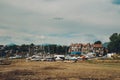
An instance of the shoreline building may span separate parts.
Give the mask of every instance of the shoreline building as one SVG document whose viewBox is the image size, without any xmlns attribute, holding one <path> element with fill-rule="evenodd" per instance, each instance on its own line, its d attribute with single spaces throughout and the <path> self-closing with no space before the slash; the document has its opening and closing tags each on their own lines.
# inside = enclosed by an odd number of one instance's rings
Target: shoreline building
<svg viewBox="0 0 120 80">
<path fill-rule="evenodd" d="M 105 49 L 102 44 L 94 44 L 86 43 L 88 44 L 78 43 L 74 43 L 70 44 L 68 52 L 70 53 L 75 52 L 79 52 L 85 54 L 91 53 L 91 52 L 96 54 L 96 56 L 103 56 L 103 55 L 105 51 Z"/>
</svg>

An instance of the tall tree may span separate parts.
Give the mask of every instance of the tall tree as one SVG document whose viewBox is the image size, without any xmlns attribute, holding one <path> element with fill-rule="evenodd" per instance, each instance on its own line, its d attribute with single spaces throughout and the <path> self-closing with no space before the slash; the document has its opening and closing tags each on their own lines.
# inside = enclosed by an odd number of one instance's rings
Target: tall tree
<svg viewBox="0 0 120 80">
<path fill-rule="evenodd" d="M 110 43 L 108 44 L 108 48 L 109 52 L 113 52 L 120 53 L 120 34 L 116 33 L 114 33 L 110 36 L 109 40 L 110 38 Z"/>
<path fill-rule="evenodd" d="M 101 41 L 97 41 L 93 44 L 102 44 L 102 42 Z"/>
</svg>

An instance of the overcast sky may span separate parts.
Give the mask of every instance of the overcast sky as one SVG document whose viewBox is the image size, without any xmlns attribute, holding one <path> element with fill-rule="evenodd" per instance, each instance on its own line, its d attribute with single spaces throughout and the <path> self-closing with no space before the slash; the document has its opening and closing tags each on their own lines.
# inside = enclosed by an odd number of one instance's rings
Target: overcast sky
<svg viewBox="0 0 120 80">
<path fill-rule="evenodd" d="M 109 37 L 114 33 L 120 33 L 120 0 L 0 0 L 0 44 L 8 44 L 12 43 L 19 44 L 27 44 L 31 43 L 38 44 L 45 43 L 64 44 L 68 45 L 72 43 L 92 43 L 98 40 L 102 40 L 100 41 L 105 42 L 109 41 Z"/>
</svg>

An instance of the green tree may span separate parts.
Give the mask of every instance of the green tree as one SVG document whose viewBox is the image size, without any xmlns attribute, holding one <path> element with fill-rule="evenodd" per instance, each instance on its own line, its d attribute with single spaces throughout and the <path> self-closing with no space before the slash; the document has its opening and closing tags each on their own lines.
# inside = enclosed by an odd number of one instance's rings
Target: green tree
<svg viewBox="0 0 120 80">
<path fill-rule="evenodd" d="M 29 45 L 28 47 L 28 45 L 22 44 L 20 47 L 20 52 L 28 52 Z"/>
<path fill-rule="evenodd" d="M 116 33 L 114 33 L 110 36 L 109 40 L 110 38 L 110 41 L 108 45 L 108 48 L 109 52 L 113 52 L 120 53 L 120 34 Z"/>
<path fill-rule="evenodd" d="M 97 41 L 93 44 L 102 44 L 102 42 L 101 41 Z"/>
<path fill-rule="evenodd" d="M 51 53 L 49 54 L 53 54 L 57 52 L 56 50 L 57 46 L 56 44 L 51 44 L 49 46 L 48 44 L 45 48 L 45 51 Z M 46 51 L 46 49 L 47 49 L 47 50 Z"/>
<path fill-rule="evenodd" d="M 16 52 L 20 49 L 18 47 L 20 46 L 13 44 L 15 45 L 6 45 L 4 49 L 4 50 L 6 54 L 6 56 L 12 56 L 16 54 Z"/>
<path fill-rule="evenodd" d="M 59 54 L 67 54 L 69 48 L 67 47 L 69 46 L 56 45 L 57 44 L 53 44 L 49 45 L 46 45 L 45 48 L 45 52 L 48 53 L 48 52 L 52 54 L 56 54 L 54 53 Z"/>
</svg>

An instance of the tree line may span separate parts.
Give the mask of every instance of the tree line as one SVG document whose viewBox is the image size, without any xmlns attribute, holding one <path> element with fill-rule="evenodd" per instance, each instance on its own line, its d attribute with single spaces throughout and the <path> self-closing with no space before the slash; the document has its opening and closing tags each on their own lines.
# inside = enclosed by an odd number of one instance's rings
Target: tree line
<svg viewBox="0 0 120 80">
<path fill-rule="evenodd" d="M 57 54 L 55 53 L 60 54 L 67 54 L 68 52 L 69 46 L 63 45 L 52 44 L 42 45 L 36 45 L 32 43 L 28 45 L 24 44 L 20 45 L 14 45 L 16 44 L 12 45 L 7 45 L 3 47 L 5 48 L 1 49 L 0 50 L 0 56 L 14 56 L 16 54 L 23 55 L 23 56 L 27 55 L 28 52 L 31 56 L 32 55 L 37 53 L 52 54 Z"/>
<path fill-rule="evenodd" d="M 120 33 L 114 33 L 109 37 L 110 41 L 108 44 L 108 48 L 109 52 L 117 52 L 115 53 L 120 54 Z"/>
</svg>

